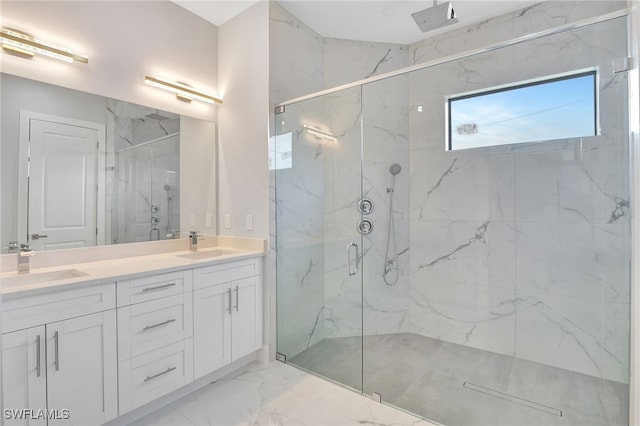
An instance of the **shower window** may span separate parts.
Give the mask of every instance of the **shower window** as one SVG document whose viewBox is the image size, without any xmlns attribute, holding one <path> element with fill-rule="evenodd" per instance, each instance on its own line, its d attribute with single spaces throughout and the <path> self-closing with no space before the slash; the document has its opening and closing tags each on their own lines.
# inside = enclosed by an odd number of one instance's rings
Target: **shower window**
<svg viewBox="0 0 640 426">
<path fill-rule="evenodd" d="M 597 134 L 597 73 L 594 69 L 521 82 L 453 96 L 447 99 L 447 150 L 453 150 L 551 140 L 593 136 Z"/>
<path fill-rule="evenodd" d="M 292 133 L 286 133 L 282 135 L 278 135 L 278 144 L 275 143 L 275 137 L 271 137 L 269 140 L 269 169 L 272 170 L 291 169 L 293 167 L 292 160 Z"/>
</svg>

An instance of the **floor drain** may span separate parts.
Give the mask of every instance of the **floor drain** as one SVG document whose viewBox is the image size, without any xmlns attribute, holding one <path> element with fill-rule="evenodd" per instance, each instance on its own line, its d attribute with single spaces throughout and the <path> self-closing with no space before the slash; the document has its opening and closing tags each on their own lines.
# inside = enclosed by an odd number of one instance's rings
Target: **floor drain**
<svg viewBox="0 0 640 426">
<path fill-rule="evenodd" d="M 463 382 L 463 387 L 475 391 L 479 392 L 501 399 L 528 407 L 534 409 L 558 416 L 562 418 L 562 410 L 551 407 L 528 400 L 524 399 L 505 393 L 492 389 L 471 383 L 467 382 Z"/>
</svg>

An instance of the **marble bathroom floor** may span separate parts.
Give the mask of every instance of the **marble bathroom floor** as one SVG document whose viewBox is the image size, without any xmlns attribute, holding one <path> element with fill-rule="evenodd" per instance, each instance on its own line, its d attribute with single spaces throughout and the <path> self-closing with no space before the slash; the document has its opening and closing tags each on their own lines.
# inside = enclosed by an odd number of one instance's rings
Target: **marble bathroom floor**
<svg viewBox="0 0 640 426">
<path fill-rule="evenodd" d="M 227 426 L 234 425 L 312 425 L 323 426 L 364 425 L 433 426 L 433 424 L 388 406 L 376 402 L 359 394 L 288 365 L 278 362 L 265 365 L 252 364 L 240 372 L 219 380 L 129 425 L 132 426 L 180 426 L 203 425 Z"/>
<path fill-rule="evenodd" d="M 364 337 L 364 342 L 358 337 L 324 339 L 287 362 L 357 389 L 364 389 L 365 394 L 380 393 L 383 401 L 445 425 L 538 426 L 588 426 L 627 425 L 628 399 L 628 385 L 520 359 L 408 333 Z M 498 397 L 464 387 L 465 383 L 495 390 Z M 503 394 L 517 396 L 524 405 L 500 398 Z M 532 408 L 530 402 L 541 404 Z M 558 410 L 555 414 L 549 413 L 550 409 Z"/>
</svg>

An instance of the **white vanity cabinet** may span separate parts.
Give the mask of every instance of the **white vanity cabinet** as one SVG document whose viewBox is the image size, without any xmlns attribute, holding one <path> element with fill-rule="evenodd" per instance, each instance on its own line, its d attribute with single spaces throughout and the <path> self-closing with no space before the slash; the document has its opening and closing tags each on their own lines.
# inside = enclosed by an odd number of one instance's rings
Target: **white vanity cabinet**
<svg viewBox="0 0 640 426">
<path fill-rule="evenodd" d="M 194 269 L 194 373 L 196 379 L 216 370 L 259 349 L 262 345 L 262 259 L 258 258 L 224 263 L 216 265 Z"/>
<path fill-rule="evenodd" d="M 117 424 L 118 417 L 177 390 L 194 389 L 207 383 L 207 377 L 194 384 L 195 379 L 212 373 L 221 374 L 220 369 L 242 358 L 238 365 L 252 361 L 251 355 L 262 347 L 263 257 L 239 259 L 227 259 L 208 266 L 192 267 L 182 265 L 167 272 L 131 272 L 120 280 L 108 276 L 59 288 L 53 285 L 3 297 L 2 322 L 2 386 L 3 408 L 28 414 L 21 419 L 4 419 L 4 425 L 36 425 L 40 426 Z M 38 418 L 27 417 L 39 414 Z"/>
<path fill-rule="evenodd" d="M 5 409 L 32 409 L 47 408 L 46 392 L 45 351 L 45 326 L 38 326 L 9 333 L 2 334 L 2 368 L 3 404 Z M 42 419 L 36 420 L 5 420 L 5 424 L 18 425 L 46 425 L 46 420 Z"/>
<path fill-rule="evenodd" d="M 117 399 L 117 379 L 115 289 L 113 283 L 3 301 L 3 350 L 3 404 L 5 409 L 33 409 L 35 414 L 39 410 L 48 410 L 49 420 L 42 415 L 37 419 L 5 420 L 5 424 L 80 425 L 101 424 L 118 416 Z M 62 410 L 68 410 L 68 418 Z"/>
<path fill-rule="evenodd" d="M 119 406 L 121 415 L 183 386 L 193 381 L 193 325 L 192 270 L 183 270 L 117 282 L 118 320 L 118 348 Z"/>
</svg>

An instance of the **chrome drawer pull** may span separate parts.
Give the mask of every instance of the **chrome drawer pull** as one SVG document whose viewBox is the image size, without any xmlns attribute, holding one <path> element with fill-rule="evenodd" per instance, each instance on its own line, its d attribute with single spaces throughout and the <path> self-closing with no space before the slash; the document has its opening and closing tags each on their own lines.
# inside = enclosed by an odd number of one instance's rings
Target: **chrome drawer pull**
<svg viewBox="0 0 640 426">
<path fill-rule="evenodd" d="M 239 310 L 239 286 L 236 286 L 235 290 L 236 296 L 236 300 L 235 309 L 237 313 Z"/>
<path fill-rule="evenodd" d="M 176 285 L 176 283 L 171 283 L 167 284 L 161 285 L 160 286 L 144 288 L 142 291 L 143 293 L 145 292 L 149 292 L 161 290 L 171 287 Z"/>
<path fill-rule="evenodd" d="M 177 367 L 171 367 L 164 371 L 151 376 L 147 376 L 144 381 L 145 382 L 147 382 L 161 376 L 166 374 L 172 371 L 176 370 Z"/>
<path fill-rule="evenodd" d="M 36 364 L 36 376 L 39 377 L 41 376 L 41 354 L 40 356 L 41 348 L 41 337 L 39 334 L 36 339 L 36 349 L 37 353 Z"/>
<path fill-rule="evenodd" d="M 55 370 L 59 372 L 59 335 L 58 331 L 55 331 L 54 336 L 55 348 L 54 346 L 55 356 L 55 361 L 54 359 L 55 366 Z"/>
<path fill-rule="evenodd" d="M 143 331 L 166 325 L 176 321 L 176 319 L 170 319 L 156 324 L 144 326 Z"/>
</svg>

